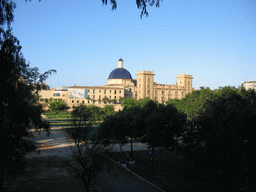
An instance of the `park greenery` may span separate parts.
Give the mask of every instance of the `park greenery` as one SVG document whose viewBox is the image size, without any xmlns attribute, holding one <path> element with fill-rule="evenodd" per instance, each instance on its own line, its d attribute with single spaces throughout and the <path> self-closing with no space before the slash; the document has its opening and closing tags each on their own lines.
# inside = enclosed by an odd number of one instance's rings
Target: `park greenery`
<svg viewBox="0 0 256 192">
<path fill-rule="evenodd" d="M 229 189 L 250 191 L 255 188 L 255 167 L 253 161 L 256 157 L 254 150 L 255 143 L 254 142 L 255 133 L 254 128 L 254 121 L 256 113 L 256 94 L 254 90 L 246 90 L 243 88 L 237 88 L 228 86 L 213 90 L 202 87 L 198 90 L 194 91 L 181 100 L 175 99 L 171 99 L 164 104 L 158 103 L 148 98 L 136 100 L 134 98 L 122 99 L 122 111 L 115 112 L 113 106 L 107 105 L 103 108 L 93 106 L 82 106 L 75 107 L 71 113 L 74 121 L 73 124 L 77 131 L 73 132 L 71 137 L 92 142 L 96 145 L 107 146 L 118 142 L 122 155 L 122 146 L 128 143 L 132 146 L 128 158 L 120 158 L 115 160 L 126 162 L 133 159 L 138 158 L 138 153 L 134 158 L 133 145 L 133 141 L 144 143 L 151 149 L 150 162 L 148 165 L 148 174 L 159 175 L 158 169 L 163 169 L 164 163 L 169 161 L 167 155 L 171 151 L 177 154 L 181 154 L 189 162 L 193 165 L 186 172 L 186 178 L 195 180 L 194 185 L 198 190 L 209 191 L 213 189 L 217 191 L 225 191 Z M 90 132 L 93 125 L 99 126 L 97 132 L 89 137 Z M 132 170 L 141 172 L 137 165 L 136 169 L 131 168 Z M 157 169 L 156 168 L 159 164 L 163 166 Z M 141 175 L 148 175 L 145 172 Z M 150 179 L 154 184 L 154 179 Z"/>
<path fill-rule="evenodd" d="M 193 165 L 188 171 L 187 176 L 196 180 L 195 185 L 199 191 L 256 191 L 256 166 L 254 162 L 256 158 L 255 144 L 256 91 L 226 86 L 215 90 L 203 87 L 188 94 L 182 100 L 172 99 L 162 105 L 148 98 L 138 100 L 132 99 L 122 99 L 123 110 L 115 112 L 113 106 L 107 105 L 103 108 L 81 105 L 73 108 L 71 113 L 74 130 L 69 133 L 75 141 L 78 150 L 74 152 L 74 159 L 82 166 L 82 171 L 77 170 L 88 192 L 92 180 L 103 163 L 94 164 L 104 150 L 103 145 L 109 145 L 113 143 L 119 143 L 121 152 L 123 145 L 131 141 L 131 154 L 128 158 L 133 158 L 133 140 L 147 144 L 151 150 L 151 165 L 148 169 L 154 174 L 155 149 L 159 148 L 159 157 L 168 150 L 181 154 Z M 17 38 L 12 34 L 10 25 L 13 20 L 13 12 L 15 5 L 12 1 L 5 0 L 1 2 L 0 19 L 0 60 L 3 68 L 0 72 L 2 89 L 0 94 L 1 98 L 0 146 L 5 146 L 0 149 L 0 183 L 1 191 L 4 191 L 4 183 L 7 178 L 22 173 L 25 167 L 24 158 L 28 152 L 34 150 L 35 146 L 29 144 L 23 137 L 30 136 L 29 130 L 33 128 L 37 130 L 44 129 L 50 134 L 50 127 L 48 122 L 43 121 L 41 117 L 42 109 L 37 93 L 42 87 L 42 83 L 56 70 L 50 70 L 40 75 L 38 68 L 31 68 L 21 53 L 21 47 Z M 138 8 L 142 8 L 142 15 L 147 14 L 146 5 L 154 5 L 159 6 L 159 0 L 140 0 L 136 2 Z M 88 137 L 91 126 L 100 125 L 98 133 L 92 137 Z M 88 143 L 84 142 L 89 140 L 94 141 L 93 146 L 89 147 Z M 112 2 L 112 8 L 116 10 L 116 0 Z M 102 0 L 103 4 L 107 4 L 107 0 Z M 110 100 L 102 98 L 104 103 Z M 83 151 L 84 143 L 86 146 Z"/>
<path fill-rule="evenodd" d="M 57 115 L 61 112 L 68 110 L 69 108 L 66 103 L 65 101 L 61 100 L 50 100 L 49 105 L 49 109 L 58 117 Z"/>
<path fill-rule="evenodd" d="M 238 88 L 226 86 L 213 91 L 208 88 L 201 87 L 200 90 L 196 90 L 189 94 L 182 100 L 172 99 L 164 104 L 158 104 L 154 101 L 147 98 L 136 101 L 132 98 L 126 99 L 122 102 L 123 110 L 116 113 L 112 116 L 107 117 L 101 125 L 98 135 L 98 140 L 107 146 L 113 143 L 119 143 L 121 152 L 123 144 L 127 144 L 129 137 L 131 140 L 131 154 L 133 153 L 132 144 L 132 139 L 145 143 L 152 149 L 152 158 L 151 171 L 153 171 L 154 153 L 154 148 L 163 149 L 169 149 L 178 153 L 182 153 L 184 157 L 194 165 L 190 172 L 189 177 L 196 178 L 198 182 L 196 187 L 206 191 L 213 189 L 218 191 L 245 189 L 248 191 L 255 189 L 255 166 L 252 160 L 256 158 L 254 150 L 255 142 L 254 120 L 256 115 L 256 94 L 254 90 L 247 91 L 243 88 Z"/>
</svg>

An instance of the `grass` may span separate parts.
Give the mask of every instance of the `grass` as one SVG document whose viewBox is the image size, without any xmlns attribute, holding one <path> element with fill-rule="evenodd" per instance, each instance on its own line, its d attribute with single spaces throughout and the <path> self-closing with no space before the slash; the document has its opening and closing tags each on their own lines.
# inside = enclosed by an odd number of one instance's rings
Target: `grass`
<svg viewBox="0 0 256 192">
<path fill-rule="evenodd" d="M 71 115 L 59 114 L 58 115 L 52 114 L 43 114 L 48 118 L 71 118 Z"/>
<path fill-rule="evenodd" d="M 186 170 L 192 163 L 187 162 L 180 156 L 178 156 L 172 152 L 168 150 L 162 151 L 162 156 L 160 159 L 160 151 L 155 149 L 155 160 L 153 163 L 154 168 L 152 173 L 150 172 L 151 162 L 148 152 L 152 150 L 145 150 L 143 151 L 134 151 L 134 160 L 137 162 L 133 165 L 128 165 L 128 168 L 132 171 L 149 181 L 162 189 L 166 191 L 196 191 L 193 187 L 192 181 L 188 180 L 186 176 Z M 111 152 L 107 154 L 107 155 L 116 161 L 124 162 L 127 160 L 128 152 Z"/>
</svg>

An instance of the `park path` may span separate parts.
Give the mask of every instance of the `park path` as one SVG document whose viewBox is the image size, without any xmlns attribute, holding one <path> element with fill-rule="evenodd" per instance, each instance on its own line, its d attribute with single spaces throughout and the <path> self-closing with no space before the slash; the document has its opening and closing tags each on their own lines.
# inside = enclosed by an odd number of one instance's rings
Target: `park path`
<svg viewBox="0 0 256 192">
<path fill-rule="evenodd" d="M 36 132 L 32 130 L 34 138 L 29 138 L 37 144 L 37 151 L 27 154 L 25 158 L 28 163 L 23 176 L 16 179 L 13 183 L 13 191 L 21 191 L 50 192 L 61 192 L 65 191 L 69 192 L 84 191 L 84 187 L 80 180 L 70 168 L 66 166 L 65 162 L 71 161 L 70 151 L 76 147 L 71 139 L 68 139 L 67 134 L 60 128 L 52 128 L 49 138 L 44 131 Z M 121 167 L 116 167 L 116 166 L 108 171 L 101 172 L 97 177 L 95 191 L 113 191 L 117 192 L 130 191 L 158 191 L 153 188 L 147 183 L 128 172 Z M 134 146 L 134 150 L 146 150 L 147 148 L 145 144 L 135 143 Z M 123 147 L 123 151 L 130 151 L 130 145 L 128 144 Z M 113 150 L 118 151 L 120 150 L 118 145 L 113 145 Z"/>
</svg>

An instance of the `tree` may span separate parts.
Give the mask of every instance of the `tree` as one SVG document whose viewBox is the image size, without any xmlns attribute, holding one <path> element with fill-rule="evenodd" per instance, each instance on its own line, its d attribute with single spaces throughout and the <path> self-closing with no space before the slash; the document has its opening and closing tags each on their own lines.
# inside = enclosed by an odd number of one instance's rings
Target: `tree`
<svg viewBox="0 0 256 192">
<path fill-rule="evenodd" d="M 21 173 L 24 166 L 24 157 L 27 152 L 35 149 L 35 146 L 30 149 L 23 138 L 25 136 L 30 136 L 28 130 L 32 128 L 39 130 L 42 128 L 50 134 L 49 129 L 49 124 L 43 121 L 41 117 L 42 107 L 39 103 L 37 93 L 41 83 L 51 74 L 57 71 L 53 70 L 41 74 L 38 72 L 38 68 L 30 68 L 20 51 L 21 47 L 18 40 L 12 35 L 10 30 L 4 31 L 1 27 L 0 56 L 2 69 L 0 73 L 1 79 L 1 85 L 3 85 L 0 95 L 1 95 L 0 100 L 1 105 L 0 112 L 1 119 L 0 128 L 0 146 L 6 146 L 1 148 L 0 155 L 0 184 L 2 189 L 3 187 L 4 179 L 8 176 L 14 176 Z M 8 3 L 6 0 L 4 3 Z"/>
<path fill-rule="evenodd" d="M 49 109 L 54 112 L 55 112 L 56 116 L 59 112 L 66 110 L 69 109 L 69 108 L 65 102 L 66 101 L 60 100 L 58 101 L 56 100 L 52 101 L 50 101 L 49 105 Z"/>
<path fill-rule="evenodd" d="M 124 98 L 119 99 L 123 102 L 122 103 L 121 106 L 126 109 L 128 109 L 136 106 L 136 100 L 133 98 L 126 99 Z"/>
<path fill-rule="evenodd" d="M 122 146 L 126 144 L 127 144 L 128 140 L 126 134 L 122 128 L 124 120 L 120 114 L 121 113 L 119 113 L 114 114 L 116 115 L 108 116 L 100 126 L 99 135 L 99 141 L 101 141 L 101 143 L 105 145 L 109 145 L 113 142 L 118 142 L 120 147 L 120 151 L 122 152 Z"/>
<path fill-rule="evenodd" d="M 197 126 L 197 132 L 188 137 L 192 139 L 185 139 L 185 151 L 192 151 L 192 153 L 185 153 L 189 158 L 195 162 L 195 169 L 198 173 L 198 177 L 206 181 L 209 188 L 217 190 L 223 189 L 226 190 L 237 190 L 243 187 L 247 186 L 247 191 L 252 191 L 256 189 L 255 182 L 255 173 L 256 169 L 253 158 L 254 160 L 256 158 L 256 154 L 254 150 L 256 134 L 254 120 L 256 116 L 255 91 L 248 92 L 231 87 L 224 87 L 215 92 L 218 96 L 215 100 L 209 101 L 205 104 L 205 109 L 200 112 L 196 120 Z M 248 183 L 246 180 L 246 174 L 248 177 Z M 206 187 L 202 190 L 208 190 Z"/>
<path fill-rule="evenodd" d="M 100 171 L 102 171 L 107 161 L 102 154 L 107 151 L 102 146 L 98 145 L 98 141 L 91 146 L 88 142 L 90 130 L 90 125 L 91 125 L 90 121 L 92 117 L 92 111 L 94 111 L 85 105 L 81 105 L 73 108 L 75 109 L 72 112 L 73 122 L 73 126 L 75 130 L 70 133 L 71 137 L 74 141 L 77 149 L 70 151 L 72 152 L 71 156 L 73 160 L 66 164 L 71 167 L 81 179 L 87 192 L 90 192 L 92 182 Z"/>
</svg>

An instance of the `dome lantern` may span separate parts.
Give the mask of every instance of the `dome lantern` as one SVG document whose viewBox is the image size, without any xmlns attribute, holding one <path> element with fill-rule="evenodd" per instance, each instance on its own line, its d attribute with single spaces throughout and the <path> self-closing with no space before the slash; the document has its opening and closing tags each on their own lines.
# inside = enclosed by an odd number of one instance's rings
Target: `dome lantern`
<svg viewBox="0 0 256 192">
<path fill-rule="evenodd" d="M 120 58 L 118 61 L 118 68 L 123 68 L 123 60 Z"/>
</svg>

